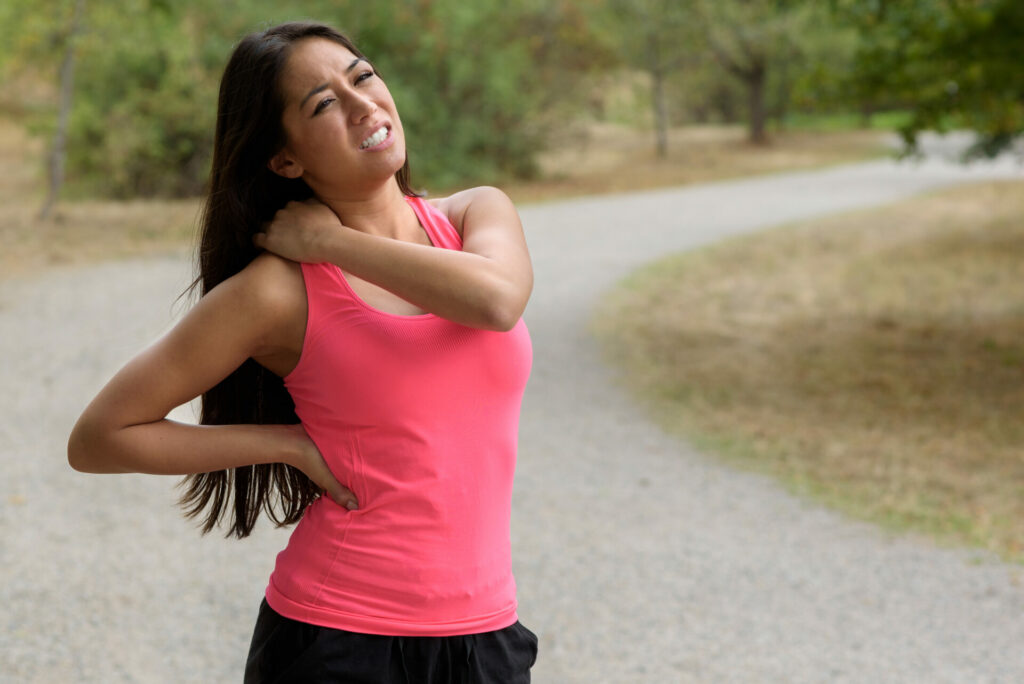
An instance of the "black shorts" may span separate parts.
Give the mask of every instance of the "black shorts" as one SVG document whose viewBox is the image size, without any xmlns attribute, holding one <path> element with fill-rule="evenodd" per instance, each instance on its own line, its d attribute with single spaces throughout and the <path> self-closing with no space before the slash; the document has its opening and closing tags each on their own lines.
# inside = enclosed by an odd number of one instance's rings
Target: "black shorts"
<svg viewBox="0 0 1024 684">
<path fill-rule="evenodd" d="M 530 669 L 536 660 L 538 644 L 537 636 L 518 622 L 504 629 L 484 633 L 444 637 L 402 637 L 365 634 L 313 625 L 286 618 L 274 611 L 264 598 L 261 604 L 248 655 L 244 680 L 245 684 L 305 684 L 328 683 L 363 684 L 524 684 L 530 683 Z"/>
</svg>

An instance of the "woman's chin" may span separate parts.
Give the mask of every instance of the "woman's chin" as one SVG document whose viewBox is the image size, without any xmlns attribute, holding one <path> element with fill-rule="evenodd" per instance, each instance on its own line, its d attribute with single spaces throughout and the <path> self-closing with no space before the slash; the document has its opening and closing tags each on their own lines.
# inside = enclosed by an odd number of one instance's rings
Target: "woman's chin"
<svg viewBox="0 0 1024 684">
<path fill-rule="evenodd" d="M 399 144 L 395 144 L 384 150 L 365 152 L 365 161 L 362 165 L 363 176 L 369 181 L 385 182 L 402 168 L 406 160 L 404 145 Z"/>
</svg>

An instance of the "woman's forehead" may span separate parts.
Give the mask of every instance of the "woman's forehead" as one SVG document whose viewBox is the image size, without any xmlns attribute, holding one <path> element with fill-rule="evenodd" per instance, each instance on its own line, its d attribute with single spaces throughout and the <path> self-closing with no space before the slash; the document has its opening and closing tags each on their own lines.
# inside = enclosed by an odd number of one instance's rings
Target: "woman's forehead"
<svg viewBox="0 0 1024 684">
<path fill-rule="evenodd" d="M 358 56 L 339 43 L 323 38 L 307 38 L 296 43 L 291 50 L 284 70 L 283 89 L 289 102 L 299 99 L 311 88 L 347 71 L 354 61 L 359 60 Z"/>
</svg>

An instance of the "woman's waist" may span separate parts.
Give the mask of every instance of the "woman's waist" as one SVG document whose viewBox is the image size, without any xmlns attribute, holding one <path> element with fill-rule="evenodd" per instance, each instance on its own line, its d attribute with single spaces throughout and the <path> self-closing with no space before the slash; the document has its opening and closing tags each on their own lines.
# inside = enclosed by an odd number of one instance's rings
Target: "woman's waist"
<svg viewBox="0 0 1024 684">
<path fill-rule="evenodd" d="M 288 544 L 279 559 L 309 567 L 339 564 L 369 572 L 385 572 L 419 578 L 434 576 L 440 581 L 457 573 L 457 568 L 469 568 L 478 573 L 487 574 L 501 573 L 510 562 L 510 507 L 489 499 L 486 505 L 458 505 L 454 501 L 442 502 L 423 497 L 382 493 L 366 501 L 360 500 L 360 508 L 352 512 L 324 497 L 311 504 L 294 530 Z"/>
<path fill-rule="evenodd" d="M 324 497 L 312 505 L 293 532 L 286 548 L 278 554 L 272 582 L 281 592 L 300 602 L 341 606 L 361 606 L 368 611 L 405 605 L 412 612 L 462 609 L 457 606 L 502 604 L 514 595 L 508 523 L 495 519 L 491 521 L 428 518 L 391 515 L 385 505 L 350 512 Z"/>
</svg>

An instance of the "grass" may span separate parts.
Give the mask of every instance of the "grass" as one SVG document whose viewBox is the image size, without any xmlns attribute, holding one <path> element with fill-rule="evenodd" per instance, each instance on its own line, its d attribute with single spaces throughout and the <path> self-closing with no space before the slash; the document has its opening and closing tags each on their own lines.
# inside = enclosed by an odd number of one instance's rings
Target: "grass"
<svg viewBox="0 0 1024 684">
<path fill-rule="evenodd" d="M 865 123 L 861 114 L 851 113 L 810 114 L 794 113 L 786 117 L 786 125 L 787 129 L 809 132 L 854 131 L 861 129 Z M 894 131 L 909 123 L 912 117 L 910 111 L 887 111 L 875 113 L 871 116 L 868 123 L 868 128 L 872 130 L 885 131 Z"/>
<path fill-rule="evenodd" d="M 787 133 L 777 136 L 769 146 L 752 146 L 746 143 L 743 127 L 691 127 L 672 130 L 668 159 L 656 159 L 652 133 L 622 125 L 591 125 L 566 138 L 559 147 L 543 154 L 540 161 L 543 173 L 542 180 L 505 186 L 511 197 L 521 204 L 576 196 L 652 188 L 855 161 L 886 153 L 878 132 Z M 6 247 L 0 255 L 0 278 L 36 270 L 55 264 L 70 264 L 126 257 L 185 248 L 193 237 L 200 206 L 199 199 L 61 202 L 54 219 L 43 223 L 36 218 L 44 196 L 38 162 L 44 154 L 40 141 L 27 137 L 20 126 L 0 118 L 0 237 Z"/>
<path fill-rule="evenodd" d="M 621 366 L 624 379 L 667 428 L 738 465 L 775 476 L 794 491 L 895 530 L 922 532 L 941 542 L 980 547 L 1024 563 L 1024 289 L 1024 182 L 1005 182 L 956 189 L 883 208 L 797 224 L 666 259 L 629 277 L 604 303 L 593 324 L 613 362 Z"/>
<path fill-rule="evenodd" d="M 13 203 L 0 207 L 0 240 L 4 246 L 0 261 L 0 277 L 21 275 L 56 265 L 87 263 L 142 255 L 187 250 L 192 240 L 200 203 L 195 200 L 139 200 L 126 202 L 88 201 L 62 204 L 52 219 L 45 222 L 38 220 L 39 204 Z"/>
<path fill-rule="evenodd" d="M 40 221 L 37 216 L 45 195 L 37 170 L 44 151 L 40 141 L 26 136 L 22 128 L 9 121 L 0 119 L 0 243 L 5 247 L 0 254 L 0 278 L 34 272 L 55 265 L 82 263 L 176 250 L 186 249 L 192 239 L 200 204 L 196 199 L 177 200 L 95 201 L 63 202 L 49 221 Z"/>
<path fill-rule="evenodd" d="M 880 131 L 841 130 L 833 131 L 792 130 L 774 134 L 769 144 L 762 146 L 749 144 L 744 126 L 689 126 L 670 130 L 667 159 L 659 159 L 655 153 L 654 132 L 615 124 L 593 124 L 566 136 L 560 146 L 541 155 L 539 160 L 543 181 L 505 185 L 505 189 L 514 200 L 525 203 L 547 201 L 582 195 L 610 193 L 691 184 L 759 174 L 820 167 L 863 160 L 889 154 Z"/>
</svg>

